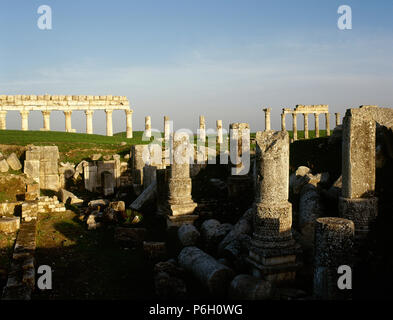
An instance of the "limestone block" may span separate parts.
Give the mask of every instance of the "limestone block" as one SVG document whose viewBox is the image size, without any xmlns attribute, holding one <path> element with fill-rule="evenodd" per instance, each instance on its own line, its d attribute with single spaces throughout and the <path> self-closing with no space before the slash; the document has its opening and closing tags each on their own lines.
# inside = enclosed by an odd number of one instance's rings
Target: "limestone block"
<svg viewBox="0 0 393 320">
<path fill-rule="evenodd" d="M 15 153 L 10 153 L 12 154 L 8 156 L 7 161 L 8 165 L 10 166 L 12 170 L 21 170 L 22 168 L 22 166 L 18 158 Z"/>
<path fill-rule="evenodd" d="M 230 285 L 229 294 L 230 299 L 237 300 L 263 300 L 270 299 L 274 296 L 275 292 L 274 285 L 266 280 L 259 279 L 249 275 L 245 274 L 240 274 L 233 279 Z"/>
<path fill-rule="evenodd" d="M 40 161 L 40 175 L 57 175 L 59 174 L 59 170 L 57 161 L 42 159 Z"/>
<path fill-rule="evenodd" d="M 96 166 L 89 163 L 88 164 L 84 164 L 84 181 L 85 189 L 91 192 L 93 192 L 96 190 L 97 186 L 97 166 Z"/>
<path fill-rule="evenodd" d="M 91 154 L 91 159 L 92 161 L 96 161 L 100 159 L 102 155 L 103 154 L 93 154 L 92 156 Z"/>
<path fill-rule="evenodd" d="M 24 173 L 28 176 L 26 177 L 32 178 L 35 182 L 39 183 L 40 181 L 40 161 L 38 160 L 25 160 L 24 163 Z"/>
<path fill-rule="evenodd" d="M 103 175 L 103 192 L 105 196 L 113 194 L 114 192 L 115 183 L 113 174 L 109 172 L 104 172 Z"/>
<path fill-rule="evenodd" d="M 8 161 L 7 163 L 6 159 L 4 159 L 0 161 L 0 172 L 4 172 L 2 173 L 8 172 L 9 168 Z"/>
<path fill-rule="evenodd" d="M 11 233 L 15 232 L 19 229 L 20 225 L 20 218 L 18 217 L 4 217 L 0 218 L 0 232 L 7 233 Z"/>
<path fill-rule="evenodd" d="M 59 175 L 57 174 L 50 174 L 43 176 L 41 174 L 40 179 L 40 188 L 43 189 L 49 190 L 58 191 L 60 187 L 60 182 Z"/>
<path fill-rule="evenodd" d="M 82 201 L 84 200 L 80 199 L 72 193 L 64 189 L 60 189 L 59 194 L 59 198 L 61 202 L 66 203 L 70 198 L 70 204 L 80 204 L 84 202 Z"/>
</svg>

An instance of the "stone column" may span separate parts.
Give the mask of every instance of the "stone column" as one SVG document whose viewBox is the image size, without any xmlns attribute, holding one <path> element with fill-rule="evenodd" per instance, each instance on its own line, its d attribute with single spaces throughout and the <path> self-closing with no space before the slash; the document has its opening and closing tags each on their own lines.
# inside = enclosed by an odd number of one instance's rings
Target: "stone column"
<svg viewBox="0 0 393 320">
<path fill-rule="evenodd" d="M 315 123 L 315 137 L 318 138 L 319 136 L 319 115 L 318 113 L 314 113 Z"/>
<path fill-rule="evenodd" d="M 297 139 L 297 113 L 295 112 L 292 113 L 293 121 L 293 140 L 296 141 Z"/>
<path fill-rule="evenodd" d="M 0 130 L 6 130 L 6 117 L 7 111 L 0 111 Z"/>
<path fill-rule="evenodd" d="M 304 138 L 307 139 L 309 138 L 309 134 L 308 119 L 308 113 L 303 113 L 304 119 Z"/>
<path fill-rule="evenodd" d="M 223 143 L 223 139 L 222 124 L 222 120 L 218 120 L 216 121 L 217 131 L 217 142 L 218 144 L 222 144 Z"/>
<path fill-rule="evenodd" d="M 113 136 L 113 123 L 112 118 L 113 110 L 105 110 L 106 116 L 106 135 L 109 136 Z"/>
<path fill-rule="evenodd" d="M 93 134 L 93 112 L 95 111 L 91 110 L 85 110 L 86 120 L 86 133 L 89 134 Z"/>
<path fill-rule="evenodd" d="M 330 113 L 325 113 L 325 119 L 326 135 L 329 136 L 330 136 Z"/>
<path fill-rule="evenodd" d="M 314 268 L 313 293 L 315 299 L 330 300 L 345 300 L 351 297 L 351 290 L 341 290 L 338 286 L 339 277 L 343 275 L 337 271 L 340 266 L 349 266 L 352 271 L 353 263 L 354 227 L 354 223 L 346 219 L 331 217 L 325 218 L 318 218 L 315 223 L 315 245 Z"/>
<path fill-rule="evenodd" d="M 50 115 L 51 111 L 42 111 L 43 119 L 43 128 L 41 130 L 45 131 L 49 131 L 50 129 Z"/>
<path fill-rule="evenodd" d="M 72 129 L 72 124 L 71 119 L 72 111 L 63 111 L 63 112 L 65 116 L 65 130 L 66 132 L 70 132 L 74 131 Z"/>
<path fill-rule="evenodd" d="M 335 113 L 335 122 L 336 126 L 340 125 L 340 113 Z"/>
<path fill-rule="evenodd" d="M 145 119 L 145 136 L 148 138 L 152 137 L 151 136 L 151 118 L 150 116 L 146 116 Z"/>
<path fill-rule="evenodd" d="M 126 138 L 133 138 L 132 118 L 133 110 L 129 109 L 131 110 L 125 110 L 126 116 Z"/>
<path fill-rule="evenodd" d="M 21 112 L 20 110 L 21 120 L 21 130 L 26 131 L 28 130 L 28 119 L 29 111 L 23 110 Z"/>
<path fill-rule="evenodd" d="M 228 178 L 228 193 L 229 199 L 235 199 L 236 201 L 240 200 L 245 202 L 253 199 L 248 199 L 250 194 L 252 196 L 252 182 L 248 174 L 250 169 L 250 128 L 248 123 L 232 123 L 229 128 L 230 138 L 230 163 L 229 167 L 230 171 L 230 175 Z"/>
<path fill-rule="evenodd" d="M 170 125 L 170 121 L 168 116 L 164 116 L 164 139 L 167 143 L 170 139 L 171 130 Z"/>
<path fill-rule="evenodd" d="M 271 130 L 271 108 L 266 108 L 262 110 L 265 112 L 265 131 L 267 131 Z"/>
<path fill-rule="evenodd" d="M 360 109 L 348 109 L 343 120 L 342 162 L 342 196 L 339 200 L 339 210 L 343 218 L 354 221 L 355 226 L 356 238 L 366 238 L 371 223 L 377 216 L 378 199 L 375 196 L 375 177 L 376 173 L 375 158 L 375 147 L 376 127 L 375 120 L 367 115 L 367 109 L 358 108 Z"/>
<path fill-rule="evenodd" d="M 204 142 L 206 141 L 206 130 L 205 121 L 205 117 L 201 115 L 199 119 L 199 139 Z"/>
<path fill-rule="evenodd" d="M 249 252 L 248 261 L 251 265 L 254 277 L 261 277 L 268 281 L 277 282 L 294 279 L 297 270 L 299 266 L 296 260 L 296 255 L 299 248 L 293 239 L 291 231 L 292 221 L 292 204 L 288 202 L 289 178 L 289 136 L 287 131 L 269 131 L 265 132 L 257 132 L 256 137 L 256 162 L 257 184 L 255 202 L 253 209 L 254 215 L 254 231 Z"/>
<path fill-rule="evenodd" d="M 187 134 L 183 132 L 178 132 L 173 135 L 173 156 L 170 174 L 168 190 L 168 219 L 167 223 L 168 227 L 177 227 L 185 223 L 192 223 L 198 216 L 193 214 L 197 204 L 192 199 L 191 194 L 192 182 L 190 176 L 190 153 L 194 151 Z"/>
<path fill-rule="evenodd" d="M 286 124 L 285 122 L 286 114 L 284 111 L 281 115 L 281 129 L 282 131 L 286 131 Z"/>
</svg>

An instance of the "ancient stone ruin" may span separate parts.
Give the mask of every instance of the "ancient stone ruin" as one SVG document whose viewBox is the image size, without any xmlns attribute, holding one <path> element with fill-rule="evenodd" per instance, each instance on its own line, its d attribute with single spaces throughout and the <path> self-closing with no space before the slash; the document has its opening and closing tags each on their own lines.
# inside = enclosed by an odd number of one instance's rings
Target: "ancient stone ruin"
<svg viewBox="0 0 393 320">
<path fill-rule="evenodd" d="M 53 111 L 63 111 L 65 118 L 65 126 L 66 132 L 76 132 L 72 127 L 71 116 L 73 111 L 84 111 L 86 116 L 86 134 L 93 134 L 93 114 L 95 110 L 105 110 L 106 116 L 106 136 L 113 136 L 113 129 L 112 114 L 114 110 L 124 110 L 126 114 L 126 130 L 127 138 L 132 138 L 132 115 L 133 111 L 129 108 L 129 102 L 125 96 L 73 96 L 51 95 L 16 95 L 14 96 L 0 95 L 0 130 L 6 130 L 6 119 L 7 111 L 19 111 L 21 116 L 21 126 L 22 130 L 29 130 L 28 121 L 28 116 L 31 111 L 41 111 L 43 116 L 43 127 L 41 130 L 50 131 L 50 113 Z"/>
<path fill-rule="evenodd" d="M 3 299 L 31 299 L 37 294 L 35 268 L 41 262 L 34 260 L 37 249 L 37 232 L 43 213 L 46 218 L 72 211 L 85 233 L 75 237 L 77 244 L 90 234 L 96 240 L 102 235 L 105 242 L 99 252 L 109 246 L 112 253 L 118 249 L 121 259 L 111 261 L 111 267 L 124 263 L 127 267 L 124 277 L 129 274 L 129 268 L 141 265 L 138 276 L 153 289 L 152 296 L 169 299 L 183 299 L 188 297 L 245 300 L 349 300 L 369 292 L 368 288 L 355 287 L 355 281 L 367 276 L 364 265 L 377 256 L 378 267 L 388 262 L 389 254 L 373 247 L 385 234 L 379 230 L 388 226 L 391 203 L 386 191 L 387 185 L 376 183 L 381 176 L 393 174 L 393 140 L 390 135 L 393 125 L 393 109 L 370 106 L 347 109 L 342 126 L 336 113 L 336 126 L 331 136 L 328 106 L 297 106 L 294 110 L 283 109 L 281 131 L 272 130 L 270 121 L 271 109 L 265 108 L 265 131 L 256 131 L 256 137 L 251 139 L 251 129 L 248 123 L 232 122 L 229 126 L 229 162 L 220 161 L 223 153 L 205 145 L 208 139 L 205 116 L 199 116 L 199 131 L 195 137 L 179 130 L 175 132 L 168 116 L 164 116 L 163 144 L 151 143 L 130 146 L 129 154 L 103 155 L 96 153 L 78 163 L 61 163 L 59 149 L 55 146 L 27 146 L 22 156 L 11 153 L 0 157 L 1 174 L 8 177 L 9 168 L 19 171 L 24 189 L 20 200 L 0 203 L 0 232 L 15 236 L 15 244 L 3 291 Z M 285 116 L 292 113 L 294 141 L 297 139 L 297 113 L 304 116 L 305 139 L 292 144 L 285 128 Z M 319 114 L 325 114 L 327 137 L 308 142 L 308 116 L 311 112 L 315 115 L 316 136 L 319 136 Z M 338 286 L 346 270 L 354 270 L 353 291 Z M 222 121 L 216 121 L 215 147 L 226 144 Z M 149 115 L 145 120 L 145 136 L 154 136 Z M 70 224 L 56 225 L 66 236 Z M 132 135 L 131 119 L 127 128 L 127 136 Z M 207 163 L 208 155 L 219 161 Z M 53 193 L 44 196 L 43 191 Z"/>
</svg>

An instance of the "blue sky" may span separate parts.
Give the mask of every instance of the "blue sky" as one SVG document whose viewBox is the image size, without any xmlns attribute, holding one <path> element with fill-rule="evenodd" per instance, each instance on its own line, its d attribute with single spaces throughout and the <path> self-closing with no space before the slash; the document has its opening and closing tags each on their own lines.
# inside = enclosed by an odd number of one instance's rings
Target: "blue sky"
<svg viewBox="0 0 393 320">
<path fill-rule="evenodd" d="M 222 119 L 226 128 L 233 122 L 249 122 L 253 131 L 264 130 L 264 116 L 261 108 L 268 106 L 272 108 L 272 125 L 275 130 L 280 128 L 281 107 L 293 107 L 297 104 L 329 104 L 331 112 L 344 112 L 346 108 L 369 104 L 391 107 L 393 98 L 393 1 L 306 1 L 249 1 L 217 0 L 105 1 L 47 0 L 43 1 L 21 0 L 0 0 L 0 94 L 48 94 L 127 95 L 134 110 L 134 130 L 143 129 L 145 115 L 151 115 L 153 128 L 162 129 L 164 114 L 173 119 L 175 128 L 197 129 L 199 114 L 205 115 L 207 127 L 214 127 L 216 119 Z M 44 31 L 37 28 L 37 8 L 43 4 L 51 6 L 53 29 Z M 344 4 L 352 7 L 353 29 L 342 31 L 337 28 L 338 7 Z M 105 134 L 105 112 L 96 112 L 94 116 L 94 132 Z M 125 131 L 125 113 L 117 110 L 114 114 L 114 132 Z M 64 130 L 64 115 L 55 111 L 51 117 L 52 130 Z M 84 114 L 75 112 L 72 118 L 74 128 L 81 133 L 85 130 Z M 7 121 L 8 129 L 20 129 L 19 113 L 8 112 Z M 42 115 L 33 111 L 30 115 L 30 129 L 42 128 Z M 303 126 L 300 118 L 298 126 Z"/>
</svg>

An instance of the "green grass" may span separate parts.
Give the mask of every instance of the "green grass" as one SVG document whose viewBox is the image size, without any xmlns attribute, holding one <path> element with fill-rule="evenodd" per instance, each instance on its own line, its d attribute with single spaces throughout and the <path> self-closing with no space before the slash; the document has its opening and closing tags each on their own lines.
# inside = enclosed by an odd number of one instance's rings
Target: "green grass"
<svg viewBox="0 0 393 320">
<path fill-rule="evenodd" d="M 150 141 L 142 141 L 142 131 L 134 131 L 133 138 L 128 139 L 124 132 L 116 134 L 112 137 L 94 134 L 74 133 L 51 131 L 32 131 L 10 130 L 0 131 L 0 144 L 19 146 L 25 146 L 29 144 L 40 145 L 57 145 L 61 154 L 60 161 L 78 162 L 84 159 L 89 158 L 92 153 L 100 153 L 104 155 L 117 153 L 123 156 L 129 152 L 131 145 L 140 144 L 146 144 Z M 122 141 L 127 144 L 122 146 Z"/>
<path fill-rule="evenodd" d="M 131 139 L 126 138 L 125 132 L 118 133 L 111 137 L 102 135 L 79 133 L 71 133 L 55 131 L 32 131 L 10 130 L 0 131 L 0 144 L 18 146 L 25 146 L 29 144 L 40 145 L 54 145 L 58 146 L 60 154 L 60 161 L 66 162 L 67 161 L 77 163 L 84 159 L 86 160 L 90 158 L 91 154 L 96 153 L 100 153 L 103 155 L 118 153 L 123 158 L 130 150 L 131 145 L 140 144 L 146 144 L 150 141 L 142 141 L 143 131 L 134 131 Z M 298 139 L 304 139 L 304 131 L 298 130 Z M 309 130 L 309 139 L 315 138 L 315 131 Z M 326 136 L 326 130 L 320 130 L 320 137 Z M 255 143 L 251 143 L 251 150 L 255 150 Z M 251 139 L 255 139 L 255 133 L 251 133 Z M 293 131 L 288 131 L 291 138 L 293 137 Z M 194 139 L 194 143 L 196 143 L 197 136 L 195 134 Z M 120 146 L 123 141 L 127 145 Z M 209 144 L 206 141 L 206 146 Z M 218 144 L 216 148 L 218 151 Z"/>
</svg>

